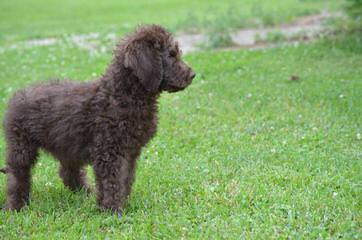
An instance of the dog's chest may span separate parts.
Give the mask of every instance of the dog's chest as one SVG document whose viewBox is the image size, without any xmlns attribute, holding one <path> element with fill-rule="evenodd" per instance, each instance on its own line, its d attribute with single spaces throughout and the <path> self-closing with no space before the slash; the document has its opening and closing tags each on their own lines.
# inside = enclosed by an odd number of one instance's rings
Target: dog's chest
<svg viewBox="0 0 362 240">
<path fill-rule="evenodd" d="M 154 135 L 156 131 L 157 126 L 156 119 L 152 117 L 153 118 L 143 120 L 139 120 L 141 121 L 135 123 L 135 134 L 137 138 L 138 138 L 142 145 L 146 144 Z"/>
<path fill-rule="evenodd" d="M 154 113 L 145 111 L 145 110 L 141 111 L 134 114 L 130 115 L 126 124 L 126 126 L 125 130 L 128 134 L 129 135 L 134 137 L 143 145 L 147 143 L 154 135 L 156 131 L 157 125 L 157 118 Z"/>
<path fill-rule="evenodd" d="M 127 107 L 123 108 L 114 108 L 111 114 L 113 119 L 116 124 L 117 133 L 114 134 L 117 135 L 125 141 L 129 142 L 129 144 L 132 144 L 144 146 L 155 134 L 157 129 L 157 110 L 151 106 L 139 106 L 141 105 L 132 106 L 128 105 Z"/>
</svg>

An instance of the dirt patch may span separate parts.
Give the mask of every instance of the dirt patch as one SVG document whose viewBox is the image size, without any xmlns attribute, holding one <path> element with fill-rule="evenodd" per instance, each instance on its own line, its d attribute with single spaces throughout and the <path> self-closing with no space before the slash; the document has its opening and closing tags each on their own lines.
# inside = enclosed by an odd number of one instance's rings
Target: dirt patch
<svg viewBox="0 0 362 240">
<path fill-rule="evenodd" d="M 58 41 L 58 39 L 54 38 L 45 38 L 43 39 L 35 39 L 28 41 L 25 43 L 27 47 L 46 46 L 53 45 L 57 43 Z"/>
<path fill-rule="evenodd" d="M 280 44 L 304 42 L 314 39 L 326 31 L 324 23 L 327 18 L 336 16 L 326 12 L 321 13 L 321 14 L 302 17 L 293 22 L 287 24 L 283 24 L 268 28 L 257 28 L 241 29 L 230 34 L 233 44 L 233 49 L 238 48 L 247 48 L 251 49 L 260 48 L 274 47 Z M 193 52 L 201 49 L 199 46 L 206 45 L 209 40 L 208 36 L 203 34 L 180 34 L 175 37 L 179 42 L 184 52 Z M 273 39 L 273 35 L 280 38 L 278 39 Z M 279 44 L 274 43 L 279 41 Z"/>
</svg>

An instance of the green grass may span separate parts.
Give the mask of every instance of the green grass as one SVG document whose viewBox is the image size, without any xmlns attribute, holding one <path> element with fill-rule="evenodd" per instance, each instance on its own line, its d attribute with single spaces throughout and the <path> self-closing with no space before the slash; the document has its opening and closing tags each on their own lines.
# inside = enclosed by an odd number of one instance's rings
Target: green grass
<svg viewBox="0 0 362 240">
<path fill-rule="evenodd" d="M 188 89 L 176 94 L 163 94 L 160 100 L 160 121 L 158 134 L 144 150 L 138 164 L 136 180 L 131 197 L 125 207 L 122 219 L 98 210 L 94 194 L 87 196 L 83 193 L 74 194 L 65 188 L 57 175 L 58 163 L 45 153 L 41 153 L 38 164 L 33 171 L 33 186 L 30 206 L 18 213 L 0 211 L 0 239 L 30 238 L 35 239 L 227 239 L 362 239 L 362 139 L 362 46 L 353 36 L 326 40 L 314 44 L 255 51 L 203 52 L 191 54 L 184 57 L 197 72 L 197 77 Z M 159 22 L 174 30 L 196 28 L 203 30 L 231 28 L 256 24 L 271 24 L 292 19 L 300 15 L 317 12 L 326 7 L 336 10 L 342 1 L 277 0 L 211 1 L 133 1 L 32 1 L 2 0 L 0 6 L 0 119 L 3 118 L 6 102 L 15 90 L 54 77 L 88 80 L 99 76 L 112 58 L 109 49 L 92 54 L 64 40 L 52 46 L 30 47 L 20 42 L 24 39 L 94 32 L 104 34 L 109 32 L 124 33 L 140 22 Z M 5 175 L 0 175 L 0 206 L 5 202 Z M 4 166 L 5 140 L 0 130 L 0 166 Z M 299 75 L 299 81 L 289 81 L 291 75 Z M 89 177 L 93 183 L 93 174 L 89 168 Z"/>
<path fill-rule="evenodd" d="M 163 94 L 160 103 L 160 123 L 158 135 L 144 151 L 138 165 L 137 179 L 122 219 L 100 212 L 96 206 L 94 195 L 73 194 L 63 186 L 57 174 L 57 163 L 43 153 L 35 170 L 31 205 L 19 213 L 0 212 L 0 230 L 2 238 L 7 239 L 21 236 L 38 239 L 114 238 L 190 238 L 216 239 L 257 238 L 333 238 L 356 239 L 361 238 L 362 214 L 361 140 L 357 140 L 357 134 L 362 132 L 362 80 L 362 47 L 352 39 L 328 41 L 306 46 L 273 49 L 262 51 L 210 52 L 187 55 L 186 59 L 199 75 L 186 91 L 176 94 Z M 110 59 L 109 55 L 90 56 L 88 52 L 66 47 L 54 46 L 28 49 L 21 52 L 14 50 L 5 51 L 0 58 L 1 99 L 0 108 L 4 109 L 6 100 L 14 90 L 54 75 L 84 80 L 101 74 Z M 3 138 L 0 142 L 0 155 L 4 156 L 5 144 Z M 290 75 L 298 75 L 301 79 L 296 82 L 288 81 Z M 0 175 L 0 186 L 5 186 L 5 177 Z M 4 191 L 0 191 L 0 203 L 5 201 Z"/>
<path fill-rule="evenodd" d="M 319 12 L 323 9 L 337 10 L 344 1 L 340 0 L 327 1 L 321 0 L 312 1 L 306 0 L 230 0 L 222 1 L 214 0 L 210 1 L 176 0 L 165 1 L 161 0 L 145 0 L 129 1 L 107 0 L 103 1 L 87 0 L 26 0 L 1 0 L 0 5 L 0 42 L 10 42 L 19 39 L 49 37 L 72 33 L 104 32 L 113 32 L 122 33 L 130 31 L 135 25 L 142 23 L 160 23 L 173 30 L 188 29 L 203 29 L 213 25 L 224 23 L 231 27 L 237 27 L 263 24 L 268 25 L 291 20 L 298 16 Z"/>
</svg>

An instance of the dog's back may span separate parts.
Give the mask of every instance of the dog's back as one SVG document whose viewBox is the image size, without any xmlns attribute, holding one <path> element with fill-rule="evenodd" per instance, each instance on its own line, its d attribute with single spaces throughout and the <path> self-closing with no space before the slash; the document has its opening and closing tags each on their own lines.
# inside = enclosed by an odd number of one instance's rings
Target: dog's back
<svg viewBox="0 0 362 240">
<path fill-rule="evenodd" d="M 35 142 L 41 147 L 53 154 L 58 158 L 62 158 L 62 155 L 68 155 L 74 158 L 87 158 L 86 146 L 90 141 L 90 130 L 93 116 L 87 109 L 95 90 L 96 86 L 95 82 L 83 83 L 77 83 L 65 81 L 53 81 L 46 84 L 38 85 L 16 92 L 10 102 L 6 113 L 4 125 L 6 137 L 11 139 L 15 129 L 21 129 L 22 133 L 31 136 L 31 141 Z"/>
</svg>

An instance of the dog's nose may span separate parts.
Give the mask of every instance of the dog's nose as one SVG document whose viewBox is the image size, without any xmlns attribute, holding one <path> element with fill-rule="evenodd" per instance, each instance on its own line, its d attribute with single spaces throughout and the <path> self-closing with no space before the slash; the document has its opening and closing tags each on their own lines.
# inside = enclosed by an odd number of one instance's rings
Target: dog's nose
<svg viewBox="0 0 362 240">
<path fill-rule="evenodd" d="M 190 74 L 190 78 L 191 80 L 195 78 L 196 74 L 195 72 L 191 71 Z"/>
</svg>

